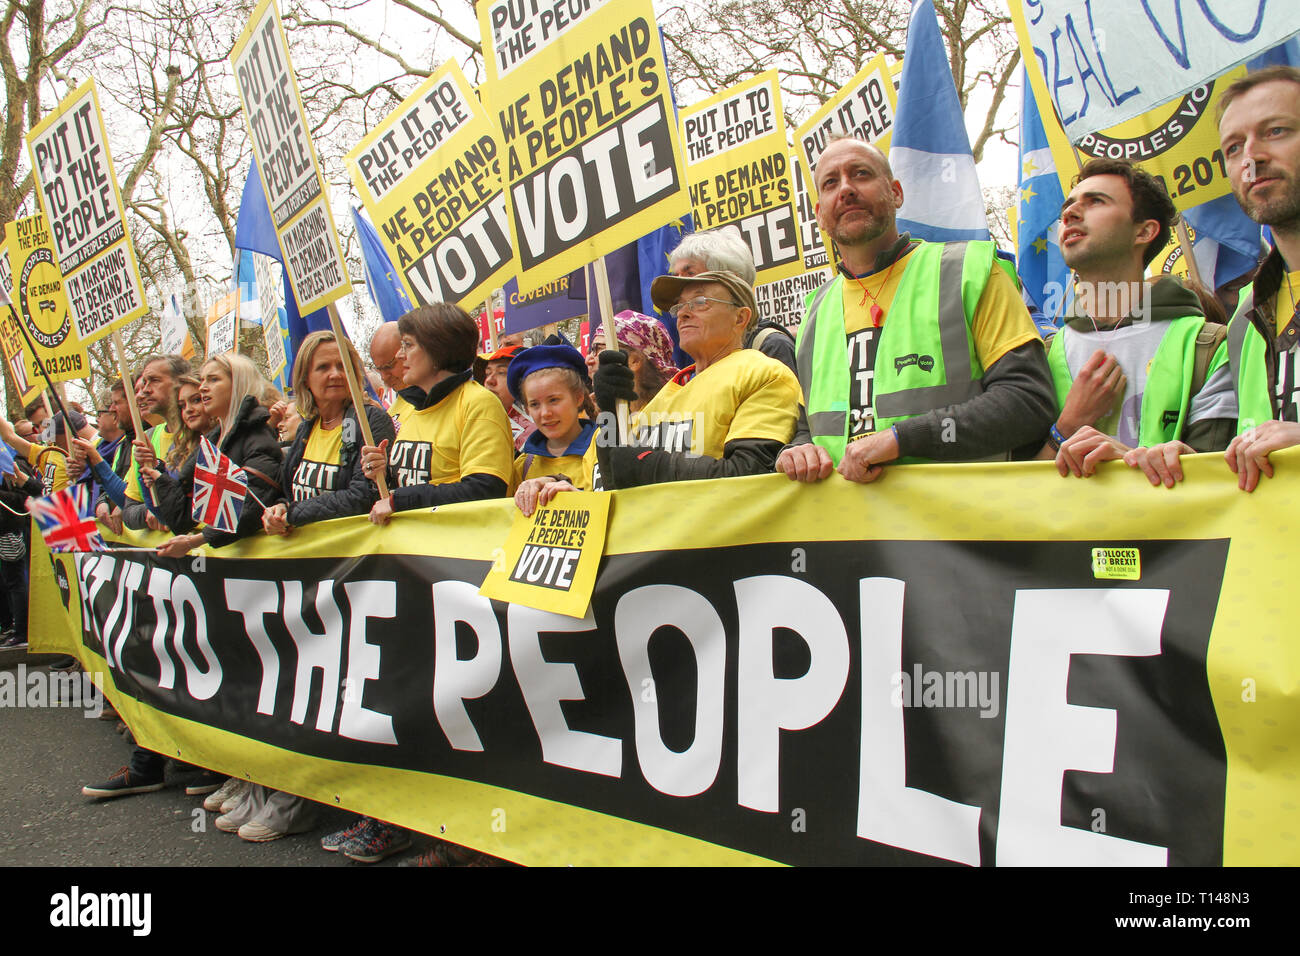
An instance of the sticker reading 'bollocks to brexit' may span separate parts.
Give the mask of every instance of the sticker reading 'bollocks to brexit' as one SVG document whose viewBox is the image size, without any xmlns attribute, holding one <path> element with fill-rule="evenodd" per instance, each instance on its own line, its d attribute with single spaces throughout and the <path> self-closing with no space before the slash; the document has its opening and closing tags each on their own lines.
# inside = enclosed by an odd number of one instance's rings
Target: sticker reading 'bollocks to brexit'
<svg viewBox="0 0 1300 956">
<path fill-rule="evenodd" d="M 53 112 L 28 132 L 27 141 L 40 203 L 48 223 L 77 338 L 82 343 L 90 343 L 147 312 L 139 269 L 126 221 L 93 80 L 88 80 L 66 97 Z"/>
<path fill-rule="evenodd" d="M 498 146 L 493 124 L 456 62 L 449 59 L 373 129 L 347 156 L 348 170 L 386 250 L 412 300 L 424 305 L 445 301 L 459 303 L 468 308 L 481 302 L 492 288 L 499 286 L 516 266 L 502 182 Z"/>
<path fill-rule="evenodd" d="M 563 492 L 529 518 L 518 514 L 511 528 L 504 547 L 480 588 L 480 593 L 487 597 L 579 618 L 587 613 L 605 543 L 610 495 L 599 492 Z"/>
<path fill-rule="evenodd" d="M 525 292 L 568 273 L 690 211 L 674 113 L 653 6 L 650 0 L 491 0 L 478 5 L 488 77 L 482 89 L 486 106 L 500 124 L 511 232 L 521 265 L 520 288 Z"/>
<path fill-rule="evenodd" d="M 1099 579 L 1141 580 L 1141 566 L 1139 548 L 1104 548 L 1098 547 L 1091 550 L 1093 577 Z"/>
</svg>

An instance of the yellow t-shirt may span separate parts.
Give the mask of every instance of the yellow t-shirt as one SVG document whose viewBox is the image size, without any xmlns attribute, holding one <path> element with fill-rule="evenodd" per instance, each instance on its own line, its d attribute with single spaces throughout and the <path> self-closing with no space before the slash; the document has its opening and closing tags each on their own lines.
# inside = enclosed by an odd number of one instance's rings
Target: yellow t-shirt
<svg viewBox="0 0 1300 956">
<path fill-rule="evenodd" d="M 1290 322 L 1300 301 L 1300 269 L 1285 275 L 1276 295 L 1275 319 L 1276 323 L 1276 335 L 1280 336 Z"/>
<path fill-rule="evenodd" d="M 165 423 L 154 427 L 147 434 L 160 465 L 165 468 L 162 464 L 166 459 L 175 439 L 174 435 L 167 431 Z M 138 466 L 133 458 L 126 477 L 125 495 L 128 499 L 139 502 L 144 500 L 140 497 L 142 486 Z"/>
<path fill-rule="evenodd" d="M 844 319 L 851 377 L 849 439 L 853 440 L 873 433 L 875 429 L 874 398 L 874 370 L 879 339 L 889 315 L 889 308 L 900 284 L 913 250 L 882 271 L 862 279 L 844 278 L 843 287 Z M 1010 350 L 1040 337 L 1013 281 L 995 262 L 971 323 L 971 330 L 980 364 L 987 369 Z M 873 302 L 882 309 L 881 325 L 877 328 L 872 315 Z"/>
<path fill-rule="evenodd" d="M 555 475 L 564 475 L 580 491 L 593 490 L 593 473 L 596 467 L 595 444 L 600 430 L 596 428 L 584 453 L 554 457 L 526 452 L 522 452 L 515 458 L 510 493 L 514 493 L 525 479 Z"/>
<path fill-rule="evenodd" d="M 27 454 L 27 461 L 37 471 L 42 483 L 44 495 L 48 495 L 68 487 L 71 483 L 66 470 L 66 455 L 61 448 L 30 443 Z"/>
<path fill-rule="evenodd" d="M 722 460 L 726 443 L 739 439 L 762 439 L 789 442 L 795 430 L 801 394 L 797 379 L 786 366 L 753 349 L 738 349 L 691 377 L 693 366 L 680 372 L 642 410 L 631 417 L 632 444 L 675 452 L 688 452 Z"/>
<path fill-rule="evenodd" d="M 305 501 L 318 495 L 339 490 L 345 481 L 341 468 L 343 430 L 341 422 L 332 429 L 324 430 L 319 419 L 312 428 L 304 448 L 302 459 L 297 466 L 291 480 L 291 496 L 293 502 Z"/>
<path fill-rule="evenodd" d="M 495 395 L 476 382 L 468 381 L 431 407 L 403 414 L 399 432 L 390 450 L 389 460 L 396 473 L 397 487 L 456 482 L 471 474 L 490 474 L 509 484 L 512 472 L 513 446 L 510 427 L 500 401 Z"/>
<path fill-rule="evenodd" d="M 403 423 L 409 416 L 415 412 L 414 407 L 404 398 L 398 395 L 387 409 L 387 413 L 394 423 L 395 432 L 400 432 Z"/>
</svg>

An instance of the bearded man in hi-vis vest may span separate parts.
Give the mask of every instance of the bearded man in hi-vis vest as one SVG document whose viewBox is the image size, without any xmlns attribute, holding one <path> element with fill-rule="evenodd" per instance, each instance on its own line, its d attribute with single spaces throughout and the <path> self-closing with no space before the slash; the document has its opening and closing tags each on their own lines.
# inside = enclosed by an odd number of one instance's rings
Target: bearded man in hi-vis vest
<svg viewBox="0 0 1300 956">
<path fill-rule="evenodd" d="M 1228 359 L 1237 393 L 1239 408 L 1238 433 L 1224 454 L 1242 490 L 1253 491 L 1262 475 L 1273 476 L 1269 453 L 1300 443 L 1300 69 L 1277 65 L 1248 74 L 1225 89 L 1219 101 L 1221 145 L 1233 193 L 1243 210 L 1255 221 L 1271 227 L 1274 247 L 1244 290 L 1228 331 Z"/>
<path fill-rule="evenodd" d="M 869 482 L 881 476 L 887 462 L 959 461 L 1032 456 L 1041 446 L 1057 410 L 1043 345 L 1009 271 L 996 257 L 993 242 L 925 243 L 897 233 L 896 218 L 904 193 L 880 150 L 853 138 L 834 139 L 819 160 L 815 174 L 818 223 L 834 241 L 841 259 L 837 276 L 810 296 L 795 351 L 803 401 L 795 439 L 781 452 L 775 468 L 794 480 L 813 482 L 827 478 L 833 468 L 850 481 Z"/>
</svg>

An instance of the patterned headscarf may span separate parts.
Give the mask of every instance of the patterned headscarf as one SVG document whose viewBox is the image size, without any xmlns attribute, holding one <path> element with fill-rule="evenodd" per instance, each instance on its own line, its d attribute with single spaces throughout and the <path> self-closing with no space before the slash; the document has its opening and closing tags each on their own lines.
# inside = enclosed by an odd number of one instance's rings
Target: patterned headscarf
<svg viewBox="0 0 1300 956">
<path fill-rule="evenodd" d="M 614 315 L 620 347 L 635 349 L 643 353 L 665 376 L 670 378 L 678 373 L 678 369 L 673 363 L 673 348 L 671 339 L 663 324 L 658 319 L 636 312 L 627 310 Z M 603 335 L 603 329 L 598 327 L 592 334 L 593 340 L 597 334 Z"/>
</svg>

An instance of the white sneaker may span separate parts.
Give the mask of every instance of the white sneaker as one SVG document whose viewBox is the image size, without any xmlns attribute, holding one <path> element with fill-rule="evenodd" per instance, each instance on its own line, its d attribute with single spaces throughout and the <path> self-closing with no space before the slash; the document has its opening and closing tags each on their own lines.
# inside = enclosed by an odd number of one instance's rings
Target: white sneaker
<svg viewBox="0 0 1300 956">
<path fill-rule="evenodd" d="M 236 833 L 242 825 L 251 821 L 261 809 L 261 805 L 255 805 L 255 801 L 246 798 L 236 806 L 216 819 L 215 826 L 223 832 Z"/>
<path fill-rule="evenodd" d="M 253 820 L 244 824 L 237 829 L 237 835 L 242 839 L 249 842 L 267 842 L 279 839 L 287 835 L 286 833 L 276 830 L 257 820 Z"/>
<path fill-rule="evenodd" d="M 219 809 L 222 814 L 229 814 L 243 804 L 247 800 L 252 784 L 247 781 L 243 781 L 243 786 L 239 788 L 225 798 L 220 805 Z"/>
<path fill-rule="evenodd" d="M 246 792 L 249 785 L 248 781 L 240 778 L 231 777 L 216 791 L 208 796 L 203 803 L 203 809 L 212 812 L 227 812 L 224 806 L 226 801 L 232 800 Z"/>
</svg>

